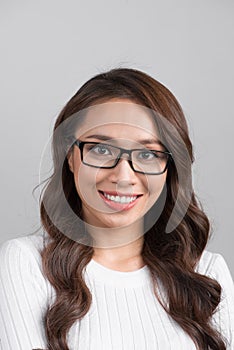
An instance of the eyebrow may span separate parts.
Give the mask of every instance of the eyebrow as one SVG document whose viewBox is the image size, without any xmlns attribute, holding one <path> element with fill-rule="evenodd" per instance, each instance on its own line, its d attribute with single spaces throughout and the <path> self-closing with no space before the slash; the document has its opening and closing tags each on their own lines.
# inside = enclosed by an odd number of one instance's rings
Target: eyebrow
<svg viewBox="0 0 234 350">
<path fill-rule="evenodd" d="M 163 145 L 159 140 L 152 138 L 149 138 L 145 139 L 140 139 L 135 142 L 137 142 L 145 145 L 146 144 L 156 144 L 160 145 L 164 146 Z M 109 136 L 100 134 L 92 134 L 94 135 L 90 135 L 85 138 L 89 139 L 94 138 L 100 140 L 106 141 L 108 140 L 112 140 Z"/>
</svg>

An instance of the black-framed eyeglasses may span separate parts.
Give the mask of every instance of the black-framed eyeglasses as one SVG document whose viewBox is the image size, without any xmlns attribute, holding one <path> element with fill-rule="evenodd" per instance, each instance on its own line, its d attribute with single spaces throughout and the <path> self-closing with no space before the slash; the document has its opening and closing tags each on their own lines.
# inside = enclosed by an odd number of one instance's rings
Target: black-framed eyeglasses
<svg viewBox="0 0 234 350">
<path fill-rule="evenodd" d="M 124 153 L 128 154 L 129 158 L 128 161 L 131 167 L 135 172 L 140 173 L 151 175 L 159 175 L 165 172 L 168 167 L 169 162 L 172 158 L 172 154 L 170 152 L 166 151 L 150 150 L 146 148 L 134 149 L 129 150 L 119 147 L 104 143 L 96 142 L 85 142 L 77 140 L 73 143 L 77 145 L 80 150 L 81 154 L 81 159 L 84 164 L 88 166 L 97 168 L 110 169 L 115 167 L 118 163 Z"/>
</svg>

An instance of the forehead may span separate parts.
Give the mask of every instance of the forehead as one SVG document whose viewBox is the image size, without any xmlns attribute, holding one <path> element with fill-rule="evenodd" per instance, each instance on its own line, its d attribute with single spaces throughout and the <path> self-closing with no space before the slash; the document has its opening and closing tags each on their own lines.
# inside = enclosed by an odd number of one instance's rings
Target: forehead
<svg viewBox="0 0 234 350">
<path fill-rule="evenodd" d="M 157 131 L 155 122 L 148 108 L 139 105 L 129 100 L 113 100 L 104 103 L 89 107 L 82 123 L 79 127 L 76 133 L 77 138 L 91 134 L 104 134 L 114 138 L 121 138 L 150 137 L 157 137 Z"/>
</svg>

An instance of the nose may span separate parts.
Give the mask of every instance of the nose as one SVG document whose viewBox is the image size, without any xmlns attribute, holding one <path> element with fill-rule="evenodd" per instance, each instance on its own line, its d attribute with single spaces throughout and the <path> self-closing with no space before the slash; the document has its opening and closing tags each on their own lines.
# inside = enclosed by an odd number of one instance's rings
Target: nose
<svg viewBox="0 0 234 350">
<path fill-rule="evenodd" d="M 137 175 L 131 167 L 128 160 L 128 157 L 124 157 L 122 156 L 115 168 L 109 169 L 109 171 L 111 170 L 109 177 L 109 180 L 112 182 L 117 183 L 121 181 L 122 182 L 123 181 L 127 183 L 125 184 L 135 184 L 137 179 L 136 180 L 136 175 Z"/>
</svg>

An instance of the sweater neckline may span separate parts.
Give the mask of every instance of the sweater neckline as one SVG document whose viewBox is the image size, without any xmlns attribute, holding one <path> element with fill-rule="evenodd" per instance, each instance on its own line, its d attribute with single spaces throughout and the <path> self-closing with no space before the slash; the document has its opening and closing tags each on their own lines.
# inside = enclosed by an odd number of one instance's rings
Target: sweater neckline
<svg viewBox="0 0 234 350">
<path fill-rule="evenodd" d="M 103 265 L 96 261 L 92 258 L 88 264 L 86 270 L 92 279 L 99 284 L 116 286 L 117 287 L 125 287 L 142 286 L 150 282 L 150 274 L 148 266 L 146 265 L 139 269 L 132 271 L 120 271 L 111 269 Z"/>
</svg>

